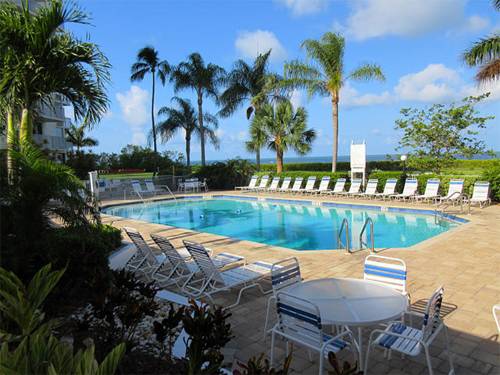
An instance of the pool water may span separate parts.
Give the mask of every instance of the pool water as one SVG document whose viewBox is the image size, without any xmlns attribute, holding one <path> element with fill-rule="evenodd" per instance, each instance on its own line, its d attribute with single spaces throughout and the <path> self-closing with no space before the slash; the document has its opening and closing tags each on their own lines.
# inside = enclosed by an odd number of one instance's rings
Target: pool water
<svg viewBox="0 0 500 375">
<path fill-rule="evenodd" d="M 349 223 L 351 248 L 360 248 L 359 234 L 367 218 L 372 218 L 374 225 L 374 242 L 376 248 L 408 247 L 447 231 L 458 224 L 448 221 L 438 220 L 432 215 L 409 213 L 383 212 L 379 210 L 319 206 L 216 198 L 218 199 L 188 199 L 175 201 L 163 201 L 110 207 L 104 209 L 104 213 L 117 216 L 183 228 L 276 246 L 299 250 L 312 250 L 335 249 L 342 247 L 338 244 L 337 233 L 343 219 L 347 218 Z"/>
</svg>

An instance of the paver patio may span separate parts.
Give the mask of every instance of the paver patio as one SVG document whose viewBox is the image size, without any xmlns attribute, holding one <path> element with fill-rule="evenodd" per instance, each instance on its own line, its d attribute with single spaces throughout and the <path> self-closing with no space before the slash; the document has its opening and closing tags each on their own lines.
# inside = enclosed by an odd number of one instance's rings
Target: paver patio
<svg viewBox="0 0 500 375">
<path fill-rule="evenodd" d="M 500 206 L 494 205 L 484 209 L 474 208 L 471 215 L 463 215 L 471 222 L 406 249 L 387 249 L 382 251 L 383 255 L 401 258 L 408 264 L 408 287 L 415 310 L 421 308 L 425 301 L 439 285 L 443 285 L 445 289 L 445 322 L 449 329 L 456 374 L 500 374 L 500 348 L 498 335 L 491 311 L 493 305 L 500 302 Z M 117 227 L 130 226 L 135 227 L 148 239 L 151 232 L 168 237 L 175 246 L 181 246 L 183 240 L 197 241 L 213 249 L 215 253 L 226 251 L 245 256 L 248 262 L 262 260 L 271 262 L 293 256 L 299 259 L 303 276 L 306 280 L 327 277 L 344 277 L 363 278 L 363 260 L 368 255 L 367 251 L 351 254 L 341 251 L 298 251 L 157 224 L 103 215 L 103 221 Z M 231 322 L 234 338 L 228 346 L 236 350 L 236 360 L 245 361 L 250 357 L 264 352 L 269 354 L 270 338 L 263 340 L 263 329 L 267 296 L 262 296 L 256 291 L 250 291 L 244 295 L 240 305 L 232 310 Z M 395 353 L 390 361 L 384 359 L 382 351 L 376 350 L 370 358 L 370 374 L 427 374 L 423 357 L 403 359 Z M 305 351 L 296 347 L 293 352 L 292 373 L 299 374 L 317 373 L 318 358 L 311 363 Z M 431 350 L 436 374 L 448 374 L 448 364 L 444 350 L 444 341 L 440 336 Z M 372 201 L 356 199 L 356 204 L 369 204 L 429 208 L 430 205 Z M 326 197 L 306 196 L 305 200 L 322 200 L 342 202 L 354 202 L 349 200 Z M 282 361 L 284 356 L 284 343 L 279 343 L 277 360 Z M 124 201 L 106 201 L 103 205 L 119 203 Z M 224 297 L 234 301 L 235 295 Z M 239 194 L 233 191 L 221 193 Z M 280 198 L 289 198 L 284 193 Z"/>
</svg>

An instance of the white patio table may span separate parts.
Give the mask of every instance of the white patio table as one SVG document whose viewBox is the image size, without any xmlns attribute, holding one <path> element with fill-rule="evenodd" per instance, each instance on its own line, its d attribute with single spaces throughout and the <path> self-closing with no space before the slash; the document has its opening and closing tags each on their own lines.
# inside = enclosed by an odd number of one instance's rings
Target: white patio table
<svg viewBox="0 0 500 375">
<path fill-rule="evenodd" d="M 302 282 L 287 288 L 286 293 L 309 301 L 318 306 L 323 324 L 340 325 L 356 327 L 358 331 L 359 359 L 359 366 L 363 369 L 362 327 L 369 326 L 385 322 L 399 318 L 407 308 L 407 297 L 395 290 L 385 286 L 372 282 L 359 279 L 343 278 L 325 278 Z"/>
</svg>

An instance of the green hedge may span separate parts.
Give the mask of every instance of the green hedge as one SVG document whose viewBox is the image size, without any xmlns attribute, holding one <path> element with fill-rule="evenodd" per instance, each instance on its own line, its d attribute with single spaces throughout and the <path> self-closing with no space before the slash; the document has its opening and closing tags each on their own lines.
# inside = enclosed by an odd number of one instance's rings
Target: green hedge
<svg viewBox="0 0 500 375">
<path fill-rule="evenodd" d="M 500 164 L 491 167 L 484 171 L 481 176 L 481 180 L 490 182 L 491 194 L 491 198 L 496 201 L 500 202 Z"/>
<path fill-rule="evenodd" d="M 331 171 L 332 163 L 290 163 L 284 164 L 284 172 L 293 171 L 322 171 L 327 172 Z M 368 161 L 367 166 L 368 170 L 375 170 L 396 171 L 402 169 L 402 165 L 400 161 Z M 350 162 L 337 162 L 337 171 L 342 172 L 346 172 L 350 171 Z M 260 171 L 276 171 L 276 164 L 261 164 L 261 168 Z"/>
</svg>

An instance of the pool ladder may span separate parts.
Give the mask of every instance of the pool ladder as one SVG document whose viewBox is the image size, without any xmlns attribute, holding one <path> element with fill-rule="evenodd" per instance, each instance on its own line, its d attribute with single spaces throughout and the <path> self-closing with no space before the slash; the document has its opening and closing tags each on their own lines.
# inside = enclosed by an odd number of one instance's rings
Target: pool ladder
<svg viewBox="0 0 500 375">
<path fill-rule="evenodd" d="M 350 253 L 354 253 L 366 249 L 370 249 L 371 252 L 375 252 L 374 243 L 374 226 L 373 222 L 371 218 L 367 218 L 360 232 L 359 237 L 360 249 L 352 249 L 350 242 L 349 223 L 346 217 L 342 221 L 340 228 L 337 234 L 337 241 L 340 248 L 346 249 Z M 363 236 L 366 232 L 367 228 L 369 228 L 369 237 L 367 233 L 367 242 L 363 241 Z M 343 233 L 346 241 L 342 241 L 342 235 Z"/>
</svg>

